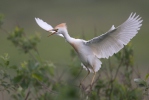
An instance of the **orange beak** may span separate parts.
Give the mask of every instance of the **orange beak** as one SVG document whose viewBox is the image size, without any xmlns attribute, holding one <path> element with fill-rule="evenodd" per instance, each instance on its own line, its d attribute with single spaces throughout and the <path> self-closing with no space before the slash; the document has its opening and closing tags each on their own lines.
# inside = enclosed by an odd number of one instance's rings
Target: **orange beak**
<svg viewBox="0 0 149 100">
<path fill-rule="evenodd" d="M 52 33 L 47 36 L 49 37 L 55 34 L 58 30 L 59 29 L 52 29 L 48 31 L 51 32 L 52 32 Z M 55 32 L 53 32 L 53 31 L 54 31 Z"/>
</svg>

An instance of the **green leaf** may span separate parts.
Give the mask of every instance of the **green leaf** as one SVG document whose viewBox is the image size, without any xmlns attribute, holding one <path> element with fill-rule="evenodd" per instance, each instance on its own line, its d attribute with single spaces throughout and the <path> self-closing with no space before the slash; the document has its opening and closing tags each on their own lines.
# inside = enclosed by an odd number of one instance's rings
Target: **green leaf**
<svg viewBox="0 0 149 100">
<path fill-rule="evenodd" d="M 5 61 L 5 65 L 8 66 L 9 65 L 9 61 Z"/>
<path fill-rule="evenodd" d="M 134 79 L 134 81 L 137 85 L 138 83 L 138 86 L 143 87 L 147 87 L 147 82 L 141 79 Z"/>
<path fill-rule="evenodd" d="M 5 66 L 8 66 L 9 64 L 9 57 L 7 53 L 5 53 L 3 57 L 2 55 L 0 58 L 3 60 L 3 64 L 1 64 L 2 67 L 4 63 Z"/>
<path fill-rule="evenodd" d="M 19 75 L 19 76 L 14 77 L 13 82 L 16 84 L 20 82 L 23 78 L 23 75 Z"/>
<path fill-rule="evenodd" d="M 54 68 L 53 67 L 49 67 L 48 70 L 50 75 L 53 76 L 54 76 Z"/>
<path fill-rule="evenodd" d="M 17 90 L 18 94 L 19 93 L 23 90 L 21 86 L 19 86 Z"/>
<path fill-rule="evenodd" d="M 15 71 L 18 67 L 15 65 L 9 67 L 12 69 L 15 69 Z"/>
<path fill-rule="evenodd" d="M 145 78 L 146 81 L 149 77 L 149 73 L 148 73 Z"/>
<path fill-rule="evenodd" d="M 41 75 L 37 73 L 32 73 L 32 77 L 40 81 L 44 80 L 43 79 Z"/>
<path fill-rule="evenodd" d="M 26 69 L 28 64 L 25 60 L 22 64 L 21 62 L 21 67 L 24 69 Z"/>
</svg>

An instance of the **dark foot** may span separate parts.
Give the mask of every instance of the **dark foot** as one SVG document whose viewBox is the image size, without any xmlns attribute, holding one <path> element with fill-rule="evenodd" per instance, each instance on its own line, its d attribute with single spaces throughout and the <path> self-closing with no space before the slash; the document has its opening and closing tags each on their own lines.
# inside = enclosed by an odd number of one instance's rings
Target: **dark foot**
<svg viewBox="0 0 149 100">
<path fill-rule="evenodd" d="M 81 89 L 82 84 L 83 86 L 82 82 L 80 82 L 79 86 Z"/>
<path fill-rule="evenodd" d="M 90 84 L 90 90 L 92 90 L 93 84 Z"/>
</svg>

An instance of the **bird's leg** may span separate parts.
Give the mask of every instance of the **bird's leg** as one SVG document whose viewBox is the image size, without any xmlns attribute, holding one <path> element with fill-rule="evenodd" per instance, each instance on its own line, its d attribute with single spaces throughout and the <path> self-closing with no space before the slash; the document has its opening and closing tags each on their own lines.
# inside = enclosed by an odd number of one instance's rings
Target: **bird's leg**
<svg viewBox="0 0 149 100">
<path fill-rule="evenodd" d="M 96 72 L 94 70 L 93 68 L 93 70 L 94 74 L 91 82 L 91 87 L 93 83 L 96 75 Z"/>
<path fill-rule="evenodd" d="M 90 73 L 90 70 L 86 67 L 88 72 L 86 76 L 84 77 L 80 83 L 80 87 L 82 85 L 82 81 L 83 83 L 84 81 Z"/>
</svg>

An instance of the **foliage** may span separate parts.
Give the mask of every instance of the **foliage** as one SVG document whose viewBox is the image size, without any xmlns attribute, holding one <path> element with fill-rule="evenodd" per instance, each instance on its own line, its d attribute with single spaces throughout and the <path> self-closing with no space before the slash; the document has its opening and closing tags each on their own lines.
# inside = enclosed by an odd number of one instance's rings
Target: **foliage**
<svg viewBox="0 0 149 100">
<path fill-rule="evenodd" d="M 24 53 L 28 53 L 30 50 L 34 50 L 37 51 L 36 46 L 37 44 L 40 40 L 40 36 L 37 34 L 33 36 L 28 37 L 27 38 L 25 33 L 23 29 L 23 28 L 16 27 L 14 31 L 8 36 L 8 40 L 9 40 L 17 47 L 21 49 Z"/>
<path fill-rule="evenodd" d="M 1 56 L 0 65 L 1 69 L 0 70 L 0 92 L 3 96 L 2 99 L 4 100 L 4 95 L 3 93 L 7 91 L 10 96 L 11 96 L 12 100 L 143 100 L 147 100 L 148 96 L 148 92 L 149 85 L 147 82 L 149 75 L 147 73 L 145 80 L 139 79 L 133 79 L 134 71 L 135 67 L 134 66 L 134 59 L 132 46 L 130 43 L 126 46 L 118 53 L 114 55 L 114 63 L 113 59 L 105 60 L 100 71 L 98 72 L 95 80 L 92 86 L 87 82 L 79 87 L 79 83 L 80 83 L 79 79 L 83 79 L 84 74 L 82 74 L 82 68 L 80 67 L 80 63 L 77 58 L 73 50 L 71 50 L 72 63 L 69 65 L 58 65 L 53 63 L 49 61 L 44 60 L 41 58 L 37 49 L 37 45 L 40 41 L 40 36 L 37 34 L 30 36 L 25 35 L 24 28 L 16 27 L 13 32 L 8 35 L 8 40 L 12 42 L 18 49 L 24 53 L 29 55 L 28 60 L 23 62 L 18 65 L 10 65 L 9 58 L 8 54 Z M 134 81 L 140 86 L 144 88 L 146 93 L 144 96 L 142 90 L 134 85 Z M 57 70 L 62 66 L 66 66 L 68 70 L 62 71 L 64 70 Z M 35 52 L 30 52 L 33 50 Z M 1 18 L 0 21 L 1 23 Z"/>
<path fill-rule="evenodd" d="M 0 57 L 0 62 L 1 60 L 0 65 L 0 69 L 1 67 L 0 74 L 0 90 L 3 94 L 4 91 L 8 91 L 6 92 L 10 93 L 10 90 L 15 90 L 15 88 L 13 84 L 11 84 L 12 78 L 10 74 L 8 74 L 9 72 L 10 69 L 11 71 L 11 67 L 9 65 L 9 58 L 8 54 L 4 54 L 6 55 Z"/>
<path fill-rule="evenodd" d="M 143 94 L 147 97 L 149 97 L 149 84 L 148 80 L 149 74 L 147 74 L 145 78 L 145 80 L 138 78 L 134 79 L 134 82 L 141 88 L 143 88 L 144 92 Z"/>
</svg>

